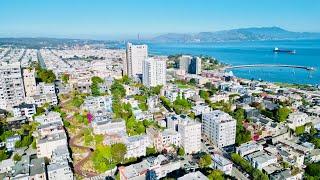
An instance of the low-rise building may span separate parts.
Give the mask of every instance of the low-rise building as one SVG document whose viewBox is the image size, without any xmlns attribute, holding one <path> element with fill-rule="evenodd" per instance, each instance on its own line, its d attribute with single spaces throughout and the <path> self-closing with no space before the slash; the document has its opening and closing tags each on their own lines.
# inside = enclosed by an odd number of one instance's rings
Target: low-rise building
<svg viewBox="0 0 320 180">
<path fill-rule="evenodd" d="M 257 151 L 261 151 L 263 150 L 263 146 L 255 142 L 249 142 L 242 144 L 238 147 L 236 149 L 236 153 L 237 153 L 241 156 L 243 157 L 247 155 Z"/>
<path fill-rule="evenodd" d="M 18 117 L 25 116 L 29 119 L 32 119 L 32 117 L 35 113 L 36 115 L 36 108 L 34 104 L 29 104 L 23 103 L 17 106 L 13 106 L 13 113 L 14 117 Z"/>
<path fill-rule="evenodd" d="M 60 113 L 51 111 L 51 112 L 37 116 L 35 117 L 35 121 L 42 125 L 43 125 L 51 123 L 58 122 L 62 124 L 62 119 L 60 115 Z"/>
<path fill-rule="evenodd" d="M 37 152 L 37 156 L 38 158 L 42 157 L 46 157 L 50 159 L 52 156 L 53 151 L 57 149 L 58 147 L 63 146 L 68 146 L 67 137 L 64 131 L 63 133 L 58 133 L 50 135 L 40 138 L 38 138 L 36 142 Z"/>
<path fill-rule="evenodd" d="M 146 149 L 149 145 L 150 147 L 150 141 L 148 136 L 146 135 L 137 135 L 139 136 L 134 136 L 126 137 L 124 144 L 125 144 L 127 148 L 127 152 L 126 153 L 125 158 L 129 158 L 136 157 L 146 156 Z"/>
<path fill-rule="evenodd" d="M 293 129 L 294 131 L 296 128 L 297 127 L 302 126 L 306 124 L 307 123 L 311 122 L 310 118 L 309 117 L 306 113 L 298 112 L 293 112 L 295 113 L 291 113 L 288 118 L 287 121 L 289 128 Z"/>
<path fill-rule="evenodd" d="M 199 171 L 195 171 L 197 172 L 191 172 L 187 174 L 186 174 L 183 176 L 178 178 L 178 180 L 209 180 L 206 176 Z"/>
<path fill-rule="evenodd" d="M 160 130 L 153 128 L 148 128 L 146 131 L 147 135 L 149 136 L 150 140 L 156 149 L 161 152 L 162 150 L 170 148 L 173 145 L 177 147 L 181 146 L 181 134 L 171 129 L 165 129 L 165 130 L 161 132 Z"/>
<path fill-rule="evenodd" d="M 250 154 L 246 156 L 245 155 L 245 160 L 246 159 L 250 162 L 253 167 L 258 169 L 261 170 L 265 167 L 266 167 L 272 164 L 277 163 L 277 157 L 273 155 L 270 155 L 265 152 L 261 151 L 259 151 Z"/>
<path fill-rule="evenodd" d="M 222 156 L 218 154 L 214 154 L 213 157 L 214 168 L 219 170 L 223 172 L 228 175 L 231 175 L 233 166 L 233 163 L 229 160 Z"/>
<path fill-rule="evenodd" d="M 6 139 L 6 147 L 7 151 L 13 151 L 15 150 L 15 146 L 16 142 L 17 142 L 21 140 L 21 136 L 19 135 L 13 135 L 15 136 L 11 136 Z"/>
<path fill-rule="evenodd" d="M 71 168 L 68 162 L 66 161 L 64 162 L 62 162 L 52 163 L 47 166 L 48 180 L 74 180 L 74 176 Z"/>
</svg>

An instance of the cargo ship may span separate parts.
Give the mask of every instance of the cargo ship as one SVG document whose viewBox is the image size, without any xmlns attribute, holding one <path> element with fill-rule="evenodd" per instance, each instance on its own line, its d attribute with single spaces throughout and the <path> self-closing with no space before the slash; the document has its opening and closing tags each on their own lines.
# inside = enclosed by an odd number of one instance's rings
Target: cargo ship
<svg viewBox="0 0 320 180">
<path fill-rule="evenodd" d="M 285 53 L 294 54 L 297 52 L 294 50 L 292 50 L 280 49 L 276 47 L 277 48 L 274 48 L 273 52 L 276 53 Z"/>
</svg>

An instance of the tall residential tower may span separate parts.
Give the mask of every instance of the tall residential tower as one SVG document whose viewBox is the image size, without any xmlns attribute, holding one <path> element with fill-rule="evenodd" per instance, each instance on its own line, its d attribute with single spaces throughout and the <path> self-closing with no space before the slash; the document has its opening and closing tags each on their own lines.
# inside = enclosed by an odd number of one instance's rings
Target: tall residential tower
<svg viewBox="0 0 320 180">
<path fill-rule="evenodd" d="M 148 49 L 147 45 L 134 45 L 131 43 L 127 43 L 126 54 L 126 59 L 124 62 L 123 70 L 124 74 L 126 74 L 130 77 L 138 75 L 141 75 L 143 72 L 143 62 L 148 56 Z"/>
<path fill-rule="evenodd" d="M 0 63 L 0 109 L 4 109 L 11 110 L 13 106 L 15 106 L 21 104 L 25 99 L 25 94 L 22 76 L 20 62 L 16 62 L 11 64 L 8 64 L 4 62 Z"/>
<path fill-rule="evenodd" d="M 143 67 L 143 84 L 148 87 L 154 87 L 160 85 L 165 85 L 166 83 L 166 61 L 165 59 L 155 58 L 146 58 L 148 59 L 144 60 Z"/>
</svg>

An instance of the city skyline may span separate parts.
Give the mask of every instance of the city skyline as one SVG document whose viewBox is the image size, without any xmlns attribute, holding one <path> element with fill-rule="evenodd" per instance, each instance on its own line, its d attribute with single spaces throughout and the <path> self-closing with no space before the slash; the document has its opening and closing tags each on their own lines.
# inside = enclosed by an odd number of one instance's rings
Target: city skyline
<svg viewBox="0 0 320 180">
<path fill-rule="evenodd" d="M 320 2 L 316 1 L 283 1 L 279 4 L 276 0 L 258 2 L 259 4 L 246 1 L 237 2 L 231 1 L 204 1 L 202 2 L 191 0 L 186 3 L 180 0 L 167 2 L 167 1 L 150 1 L 141 0 L 133 2 L 126 0 L 108 2 L 97 0 L 91 1 L 81 0 L 76 3 L 69 1 L 43 1 L 41 2 L 32 0 L 27 3 L 19 0 L 2 1 L 0 9 L 0 37 L 55 37 L 78 38 L 109 39 L 117 39 L 136 38 L 139 33 L 141 38 L 147 38 L 161 34 L 168 33 L 186 33 L 209 32 L 239 28 L 254 27 L 264 27 L 277 26 L 291 31 L 304 32 L 320 32 L 320 25 L 316 22 L 320 16 L 319 12 Z"/>
</svg>

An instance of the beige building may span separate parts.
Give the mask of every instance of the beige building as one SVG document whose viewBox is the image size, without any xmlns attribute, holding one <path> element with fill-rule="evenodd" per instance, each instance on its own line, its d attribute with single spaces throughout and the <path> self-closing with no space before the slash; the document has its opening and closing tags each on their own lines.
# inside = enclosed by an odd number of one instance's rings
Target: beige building
<svg viewBox="0 0 320 180">
<path fill-rule="evenodd" d="M 24 69 L 23 72 L 23 77 L 24 85 L 26 96 L 32 96 L 36 94 L 37 92 L 36 82 L 35 77 L 35 69 Z"/>
</svg>

